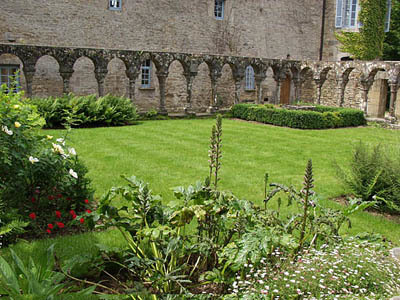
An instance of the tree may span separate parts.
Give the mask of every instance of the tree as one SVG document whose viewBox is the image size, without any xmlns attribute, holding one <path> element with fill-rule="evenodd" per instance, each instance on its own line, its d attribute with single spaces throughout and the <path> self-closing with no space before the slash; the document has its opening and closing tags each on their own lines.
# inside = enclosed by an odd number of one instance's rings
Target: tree
<svg viewBox="0 0 400 300">
<path fill-rule="evenodd" d="M 400 1 L 396 0 L 397 1 L 392 1 L 391 20 L 390 31 L 386 33 L 384 44 L 383 57 L 384 60 L 395 60 L 400 61 Z"/>
<path fill-rule="evenodd" d="M 387 8 L 387 0 L 360 0 L 361 10 L 359 14 L 359 21 L 362 25 L 360 28 L 359 32 L 344 32 L 336 33 L 336 37 L 342 45 L 341 45 L 340 50 L 351 54 L 353 58 L 361 60 L 373 60 L 382 58 L 383 54 L 383 49 L 385 34 L 385 20 Z"/>
</svg>

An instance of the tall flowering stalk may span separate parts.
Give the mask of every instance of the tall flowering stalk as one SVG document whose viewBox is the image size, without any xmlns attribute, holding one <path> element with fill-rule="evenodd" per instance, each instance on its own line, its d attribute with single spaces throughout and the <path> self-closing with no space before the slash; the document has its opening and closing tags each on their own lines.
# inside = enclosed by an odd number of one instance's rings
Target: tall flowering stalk
<svg viewBox="0 0 400 300">
<path fill-rule="evenodd" d="M 210 183 L 214 181 L 214 187 L 216 191 L 218 183 L 219 179 L 218 176 L 218 172 L 221 167 L 222 149 L 222 119 L 221 115 L 217 115 L 216 124 L 212 128 L 210 140 L 209 159 L 209 177 Z"/>
</svg>

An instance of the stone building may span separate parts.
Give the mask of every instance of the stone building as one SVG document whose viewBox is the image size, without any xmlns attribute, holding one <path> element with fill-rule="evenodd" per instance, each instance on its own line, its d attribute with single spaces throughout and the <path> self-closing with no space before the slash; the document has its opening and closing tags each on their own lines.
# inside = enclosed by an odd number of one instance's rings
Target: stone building
<svg viewBox="0 0 400 300">
<path fill-rule="evenodd" d="M 358 0 L 125 0 L 2 0 L 2 13 L 0 17 L 0 83 L 8 83 L 14 70 L 21 69 L 21 85 L 29 96 L 58 96 L 70 91 L 79 95 L 108 93 L 130 97 L 141 111 L 153 109 L 171 113 L 202 112 L 208 109 L 230 107 L 234 102 L 245 101 L 288 103 L 297 100 L 337 104 L 338 76 L 345 74 L 348 88 L 344 84 L 342 105 L 360 107 L 366 98 L 359 86 L 362 68 L 353 67 L 339 75 L 338 67 L 332 66 L 321 69 L 321 62 L 336 61 L 347 55 L 339 52 L 334 33 L 335 29 L 357 30 Z M 381 76 L 387 81 L 387 70 L 396 75 L 397 65 L 389 64 Z M 373 68 L 366 76 L 373 74 L 372 83 L 377 73 Z M 371 94 L 371 84 L 367 92 Z"/>
</svg>

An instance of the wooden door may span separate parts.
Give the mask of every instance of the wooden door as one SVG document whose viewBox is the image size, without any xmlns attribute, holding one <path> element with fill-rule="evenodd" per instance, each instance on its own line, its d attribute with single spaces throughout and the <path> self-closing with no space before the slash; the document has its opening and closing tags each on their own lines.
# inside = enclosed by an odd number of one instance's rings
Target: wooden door
<svg viewBox="0 0 400 300">
<path fill-rule="evenodd" d="M 280 104 L 289 104 L 290 102 L 290 94 L 291 80 L 289 76 L 287 76 L 285 80 L 283 82 L 281 86 L 280 100 Z"/>
</svg>

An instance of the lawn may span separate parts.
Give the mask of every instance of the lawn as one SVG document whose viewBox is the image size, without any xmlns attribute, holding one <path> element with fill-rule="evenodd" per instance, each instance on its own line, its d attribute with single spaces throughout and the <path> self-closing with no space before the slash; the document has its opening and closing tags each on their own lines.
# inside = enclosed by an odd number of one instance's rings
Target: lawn
<svg viewBox="0 0 400 300">
<path fill-rule="evenodd" d="M 330 200 L 347 192 L 335 176 L 334 160 L 345 167 L 351 156 L 354 145 L 360 141 L 371 143 L 399 144 L 400 132 L 391 130 L 369 127 L 322 130 L 301 130 L 284 128 L 235 120 L 223 119 L 223 155 L 220 185 L 221 189 L 232 191 L 237 196 L 261 204 L 263 197 L 263 179 L 265 172 L 269 173 L 270 181 L 300 186 L 308 158 L 313 160 L 316 192 L 320 195 L 323 205 L 333 207 L 341 207 L 336 203 Z M 198 180 L 203 180 L 208 174 L 207 154 L 211 127 L 216 121 L 212 119 L 186 119 L 182 120 L 146 121 L 134 126 L 90 129 L 74 129 L 68 136 L 69 144 L 75 147 L 77 152 L 89 168 L 89 176 L 93 181 L 97 198 L 111 187 L 123 183 L 120 174 L 134 175 L 148 182 L 155 193 L 161 194 L 165 202 L 174 199 L 171 188 L 182 185 L 186 186 Z M 61 250 L 61 256 L 65 257 L 93 249 L 96 241 L 100 240 L 113 245 L 121 245 L 121 239 L 117 232 L 106 232 L 59 238 L 57 248 Z M 359 213 L 352 217 L 353 228 L 342 233 L 355 233 L 367 231 L 380 233 L 400 245 L 400 224 L 366 213 Z M 23 242 L 16 246 L 17 251 L 37 255 L 54 240 L 44 240 L 28 244 Z M 45 130 L 47 135 L 62 136 L 66 131 Z"/>
</svg>

